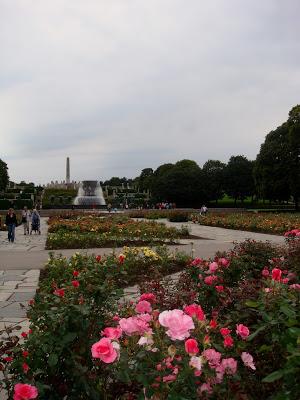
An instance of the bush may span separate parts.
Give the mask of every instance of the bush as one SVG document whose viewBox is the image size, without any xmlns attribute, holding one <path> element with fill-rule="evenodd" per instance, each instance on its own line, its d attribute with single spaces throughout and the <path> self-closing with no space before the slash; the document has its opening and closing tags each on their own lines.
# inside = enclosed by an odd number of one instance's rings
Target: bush
<svg viewBox="0 0 300 400">
<path fill-rule="evenodd" d="M 11 206 L 12 208 L 12 204 L 9 200 L 5 199 L 0 199 L 0 209 L 2 210 L 6 210 L 10 208 Z"/>
</svg>

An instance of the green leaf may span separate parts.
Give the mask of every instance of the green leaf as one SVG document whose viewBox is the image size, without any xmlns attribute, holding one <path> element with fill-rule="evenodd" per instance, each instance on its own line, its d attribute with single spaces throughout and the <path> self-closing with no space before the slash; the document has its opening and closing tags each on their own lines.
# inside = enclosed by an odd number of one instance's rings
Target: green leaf
<svg viewBox="0 0 300 400">
<path fill-rule="evenodd" d="M 248 337 L 248 341 L 250 341 L 255 338 L 258 334 L 259 333 L 268 327 L 266 326 L 268 325 L 264 325 L 259 328 L 253 333 Z"/>
<path fill-rule="evenodd" d="M 53 353 L 51 353 L 48 359 L 48 364 L 50 367 L 54 367 L 57 363 L 58 362 L 58 358 L 57 354 Z"/>
<path fill-rule="evenodd" d="M 246 306 L 253 308 L 257 308 L 259 305 L 259 303 L 255 301 L 251 300 L 247 300 L 245 303 Z"/>
<path fill-rule="evenodd" d="M 286 315 L 287 317 L 291 318 L 295 316 L 295 314 L 294 310 L 290 308 L 290 307 L 286 305 L 282 305 L 280 308 L 280 311 Z"/>
<path fill-rule="evenodd" d="M 270 383 L 282 378 L 283 374 L 283 371 L 281 370 L 277 370 L 279 371 L 274 371 L 274 372 L 270 374 L 261 381 L 264 383 Z"/>
</svg>

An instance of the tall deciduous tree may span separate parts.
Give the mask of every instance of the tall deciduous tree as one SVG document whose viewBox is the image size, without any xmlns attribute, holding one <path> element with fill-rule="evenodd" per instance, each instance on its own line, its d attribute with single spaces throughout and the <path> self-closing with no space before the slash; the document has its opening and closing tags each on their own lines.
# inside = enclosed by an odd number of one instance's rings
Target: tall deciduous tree
<svg viewBox="0 0 300 400">
<path fill-rule="evenodd" d="M 225 164 L 218 160 L 208 160 L 203 166 L 203 171 L 205 179 L 206 185 L 206 190 L 209 200 L 213 200 L 217 201 L 219 199 L 223 197 L 224 193 L 225 184 L 224 179 L 225 181 L 225 176 L 226 164 Z"/>
<path fill-rule="evenodd" d="M 4 190 L 7 186 L 9 182 L 8 168 L 6 163 L 0 159 L 0 190 Z"/>
<path fill-rule="evenodd" d="M 261 146 L 259 154 L 257 156 L 255 170 L 255 178 L 256 184 L 262 197 L 272 200 L 288 200 L 291 195 L 293 196 L 296 208 L 298 208 L 300 193 L 300 105 L 297 105 L 290 111 L 288 120 L 276 129 L 267 135 L 264 142 Z"/>
<path fill-rule="evenodd" d="M 245 156 L 239 155 L 237 156 L 232 156 L 229 161 L 226 167 L 225 173 L 225 177 L 226 193 L 230 196 L 234 198 L 235 202 L 239 199 L 243 201 L 247 196 L 253 195 L 254 191 L 253 168 L 253 161 L 248 160 Z"/>
</svg>

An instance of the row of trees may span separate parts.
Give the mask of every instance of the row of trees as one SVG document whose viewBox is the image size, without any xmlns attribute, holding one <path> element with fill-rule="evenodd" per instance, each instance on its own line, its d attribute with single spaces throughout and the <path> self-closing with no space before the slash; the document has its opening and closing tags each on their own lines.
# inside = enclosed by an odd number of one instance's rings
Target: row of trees
<svg viewBox="0 0 300 400">
<path fill-rule="evenodd" d="M 255 161 L 250 161 L 243 155 L 232 156 L 226 165 L 218 160 L 208 160 L 201 169 L 195 161 L 189 160 L 183 160 L 173 164 L 164 164 L 158 167 L 155 171 L 151 168 L 143 169 L 137 180 L 140 189 L 150 189 L 155 201 L 169 200 L 183 206 L 199 205 L 199 202 L 217 201 L 226 194 L 234 199 L 243 201 L 246 197 L 251 196 L 252 198 L 268 200 L 272 202 L 293 200 L 297 209 L 300 195 L 300 104 L 291 110 L 287 121 L 266 136 Z"/>
<path fill-rule="evenodd" d="M 164 164 L 160 166 L 154 171 L 150 168 L 144 169 L 139 177 L 138 182 L 141 189 L 150 189 L 154 201 L 161 201 L 166 200 L 174 202 L 179 206 L 201 206 L 201 203 L 209 201 L 217 201 L 223 197 L 225 193 L 237 200 L 243 201 L 247 196 L 251 196 L 253 193 L 254 182 L 253 177 L 253 162 L 242 156 L 232 156 L 227 165 L 218 160 L 208 160 L 201 169 L 195 161 L 189 160 L 181 160 L 174 164 Z"/>
</svg>

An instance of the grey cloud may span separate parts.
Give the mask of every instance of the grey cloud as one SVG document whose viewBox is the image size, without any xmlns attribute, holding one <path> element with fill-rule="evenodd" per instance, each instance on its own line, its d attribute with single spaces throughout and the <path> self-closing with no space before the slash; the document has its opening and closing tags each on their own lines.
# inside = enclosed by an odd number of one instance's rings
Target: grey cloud
<svg viewBox="0 0 300 400">
<path fill-rule="evenodd" d="M 71 157 L 74 178 L 79 179 L 96 174 L 104 179 L 114 175 L 136 176 L 143 167 L 157 167 L 160 163 L 173 162 L 181 158 L 191 158 L 202 164 L 209 158 L 227 161 L 231 154 L 243 154 L 254 159 L 266 134 L 287 118 L 288 109 L 299 102 L 300 74 L 299 14 L 300 4 L 297 0 L 264 0 L 219 0 L 212 2 L 201 2 L 197 0 L 116 0 L 106 1 L 60 0 L 42 1 L 0 0 L 0 157 L 8 161 L 11 178 L 41 181 L 64 178 L 64 160 L 67 155 Z"/>
</svg>

